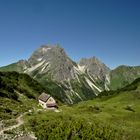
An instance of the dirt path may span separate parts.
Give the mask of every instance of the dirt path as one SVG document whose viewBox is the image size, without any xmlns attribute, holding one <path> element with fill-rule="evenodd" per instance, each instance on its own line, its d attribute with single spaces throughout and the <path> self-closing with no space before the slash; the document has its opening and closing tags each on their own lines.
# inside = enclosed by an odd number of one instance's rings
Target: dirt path
<svg viewBox="0 0 140 140">
<path fill-rule="evenodd" d="M 23 118 L 24 115 L 28 113 L 26 112 L 24 113 L 17 118 L 16 117 L 17 124 L 12 126 L 7 127 L 3 129 L 0 131 L 0 135 L 3 134 L 4 130 L 5 131 L 11 130 L 18 127 L 24 123 Z"/>
</svg>

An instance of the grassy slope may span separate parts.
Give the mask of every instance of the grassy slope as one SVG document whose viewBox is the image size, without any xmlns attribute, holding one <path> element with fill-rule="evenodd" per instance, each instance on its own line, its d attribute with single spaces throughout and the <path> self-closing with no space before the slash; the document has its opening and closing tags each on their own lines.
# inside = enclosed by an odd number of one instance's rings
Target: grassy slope
<svg viewBox="0 0 140 140">
<path fill-rule="evenodd" d="M 9 119 L 17 117 L 19 114 L 24 112 L 28 110 L 34 106 L 37 102 L 36 98 L 40 95 L 41 92 L 45 90 L 40 84 L 27 75 L 25 74 L 20 74 L 16 72 L 0 72 L 0 120 L 7 119 Z"/>
<path fill-rule="evenodd" d="M 38 139 L 65 139 L 94 139 L 101 140 L 99 139 L 112 140 L 136 140 L 140 139 L 140 133 L 139 135 L 140 129 L 140 79 L 135 81 L 135 82 L 123 89 L 114 93 L 113 95 L 101 97 L 94 100 L 87 101 L 81 102 L 76 105 L 72 106 L 61 106 L 59 109 L 63 111 L 59 113 L 51 112 L 45 112 L 43 111 L 38 113 L 28 114 L 25 119 L 27 120 L 28 128 L 34 131 Z"/>
<path fill-rule="evenodd" d="M 119 66 L 119 67 L 113 70 L 112 70 L 110 75 L 111 81 L 110 87 L 113 91 L 114 90 L 124 87 L 132 82 L 136 79 L 140 77 L 140 66 L 131 67 L 129 66 Z"/>
<path fill-rule="evenodd" d="M 90 102 L 84 104 L 87 104 L 87 108 L 90 108 L 88 107 L 93 106 L 93 111 L 95 107 L 99 108 L 101 112 L 96 114 L 93 114 L 93 118 L 94 117 L 101 121 L 104 121 L 110 124 L 114 127 L 118 129 L 122 129 L 131 134 L 135 136 L 135 135 L 139 135 L 139 139 L 140 137 L 139 133 L 140 129 L 140 92 L 134 91 L 130 92 L 123 92 L 123 95 L 121 92 L 119 95 L 115 95 L 115 96 L 109 99 L 105 98 L 99 99 L 93 100 L 95 101 L 88 101 Z M 81 104 L 80 105 L 81 107 Z"/>
<path fill-rule="evenodd" d="M 0 66 L 0 71 L 7 72 L 7 71 L 11 71 L 22 72 L 23 70 L 23 69 L 22 65 L 19 65 L 18 63 L 14 63 L 9 65 L 1 67 Z"/>
</svg>

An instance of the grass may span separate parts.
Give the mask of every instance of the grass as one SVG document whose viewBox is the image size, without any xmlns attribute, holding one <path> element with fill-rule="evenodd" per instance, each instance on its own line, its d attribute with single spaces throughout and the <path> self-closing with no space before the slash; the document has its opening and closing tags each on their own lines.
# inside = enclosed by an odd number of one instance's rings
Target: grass
<svg viewBox="0 0 140 140">
<path fill-rule="evenodd" d="M 85 140 L 88 139 L 92 139 L 119 140 L 136 140 L 140 139 L 140 133 L 139 135 L 140 129 L 140 98 L 137 98 L 140 96 L 140 92 L 136 91 L 126 91 L 118 94 L 109 98 L 105 97 L 98 98 L 94 100 L 87 101 L 81 102 L 75 105 L 71 106 L 64 105 L 59 107 L 60 110 L 63 110 L 59 113 L 57 113 L 50 111 L 33 112 L 32 114 L 28 114 L 25 118 L 26 122 L 26 126 L 30 131 L 34 131 L 38 139 L 73 139 L 81 139 Z M 126 107 L 130 107 L 129 109 Z"/>
</svg>

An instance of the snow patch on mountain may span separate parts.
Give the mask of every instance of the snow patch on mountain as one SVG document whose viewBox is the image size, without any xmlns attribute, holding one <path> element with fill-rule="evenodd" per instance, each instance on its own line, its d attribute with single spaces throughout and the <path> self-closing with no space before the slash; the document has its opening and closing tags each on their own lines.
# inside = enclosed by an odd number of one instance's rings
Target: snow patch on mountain
<svg viewBox="0 0 140 140">
<path fill-rule="evenodd" d="M 27 70 L 28 67 L 25 65 L 23 67 L 24 72 L 26 70 Z"/>
<path fill-rule="evenodd" d="M 73 66 L 74 69 L 77 74 L 83 74 L 85 71 L 85 66 L 76 65 L 78 66 L 76 67 L 77 66 Z"/>
<path fill-rule="evenodd" d="M 68 98 L 70 103 L 73 104 L 73 100 L 71 99 L 70 94 L 68 94 L 66 93 L 67 98 Z"/>
<path fill-rule="evenodd" d="M 108 73 L 105 78 L 105 90 L 111 90 L 109 89 L 110 81 L 110 75 Z"/>
<path fill-rule="evenodd" d="M 91 88 L 94 89 L 94 88 L 100 92 L 103 90 L 99 89 L 95 84 L 93 84 L 86 76 L 85 79 Z M 95 94 L 97 95 L 96 92 Z"/>
<path fill-rule="evenodd" d="M 46 68 L 47 67 L 49 66 L 50 62 L 48 62 L 44 64 L 42 69 L 41 70 L 42 73 Z"/>
<path fill-rule="evenodd" d="M 40 61 L 44 58 L 40 57 L 42 58 L 38 58 L 37 61 Z"/>
<path fill-rule="evenodd" d="M 91 77 L 91 76 L 88 71 L 88 70 L 87 68 L 87 73 L 90 79 L 94 82 L 96 81 Z"/>
<path fill-rule="evenodd" d="M 42 52 L 45 53 L 52 48 L 42 48 Z"/>
<path fill-rule="evenodd" d="M 79 70 L 80 71 L 83 73 L 85 72 L 85 66 L 80 66 L 79 64 L 77 65 Z"/>
<path fill-rule="evenodd" d="M 83 100 L 77 92 L 74 92 L 78 98 L 82 101 Z"/>
<path fill-rule="evenodd" d="M 43 61 L 30 68 L 29 68 L 24 72 L 28 72 L 26 73 L 31 72 L 33 71 L 39 67 L 44 64 L 45 60 L 43 60 Z"/>
<path fill-rule="evenodd" d="M 75 66 L 73 66 L 75 73 L 80 74 L 79 69 Z"/>
<path fill-rule="evenodd" d="M 110 85 L 110 75 L 108 73 L 106 76 L 106 80 Z"/>
<path fill-rule="evenodd" d="M 75 74 L 76 77 L 79 83 L 81 83 L 79 79 L 78 74 Z"/>
</svg>

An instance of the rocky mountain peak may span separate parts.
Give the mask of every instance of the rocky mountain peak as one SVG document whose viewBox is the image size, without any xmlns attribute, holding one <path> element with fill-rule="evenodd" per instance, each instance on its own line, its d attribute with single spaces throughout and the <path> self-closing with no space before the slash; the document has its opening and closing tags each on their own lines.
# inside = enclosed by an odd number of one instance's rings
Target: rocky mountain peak
<svg viewBox="0 0 140 140">
<path fill-rule="evenodd" d="M 36 50 L 28 60 L 29 65 L 30 65 L 25 72 L 31 74 L 29 73 L 33 73 L 35 77 L 38 74 L 45 74 L 50 75 L 52 79 L 58 81 L 62 81 L 67 79 L 71 79 L 74 78 L 74 73 L 73 66 L 77 64 L 75 63 L 68 57 L 63 48 L 62 48 L 58 45 L 43 45 L 38 49 Z"/>
<path fill-rule="evenodd" d="M 67 56 L 63 48 L 62 48 L 58 45 L 43 45 L 35 51 L 34 52 L 30 58 L 29 57 L 28 61 L 31 65 L 35 65 L 39 62 L 43 60 L 50 61 L 55 58 L 56 59 L 63 57 L 67 57 Z"/>
<path fill-rule="evenodd" d="M 47 45 L 43 45 L 36 51 L 43 54 L 42 55 L 47 53 L 49 49 L 50 50 L 53 46 L 54 47 L 56 46 Z"/>
<path fill-rule="evenodd" d="M 52 49 L 54 51 L 61 53 L 65 53 L 64 49 L 61 47 L 59 47 L 61 46 L 57 44 L 55 45 L 42 45 L 39 49 L 35 50 L 40 53 L 45 54 L 49 51 L 47 50 L 51 50 Z"/>
<path fill-rule="evenodd" d="M 96 57 L 92 57 L 90 58 L 82 58 L 78 64 L 81 66 L 84 66 L 86 71 L 89 75 L 92 75 L 92 77 L 102 80 L 105 80 L 106 75 L 109 74 L 110 70 L 108 67 L 97 58 Z"/>
<path fill-rule="evenodd" d="M 84 66 L 92 65 L 96 65 L 94 64 L 99 65 L 103 64 L 102 63 L 99 59 L 94 56 L 90 58 L 83 58 L 80 60 L 79 65 L 86 65 Z"/>
<path fill-rule="evenodd" d="M 28 61 L 32 66 L 35 65 L 42 60 L 43 60 L 43 58 L 52 48 L 52 46 L 48 45 L 43 45 L 35 51 L 33 53 L 29 59 L 28 60 Z"/>
</svg>

